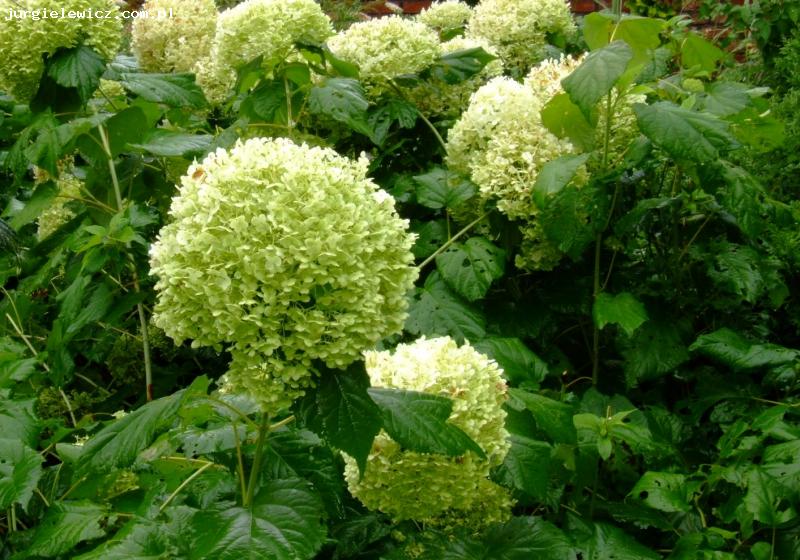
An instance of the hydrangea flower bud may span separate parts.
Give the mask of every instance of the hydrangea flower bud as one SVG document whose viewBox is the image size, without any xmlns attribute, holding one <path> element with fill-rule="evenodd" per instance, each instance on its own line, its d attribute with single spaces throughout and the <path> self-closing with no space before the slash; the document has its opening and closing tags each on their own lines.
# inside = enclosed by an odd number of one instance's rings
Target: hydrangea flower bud
<svg viewBox="0 0 800 560">
<path fill-rule="evenodd" d="M 31 99 L 37 91 L 43 70 L 45 57 L 53 55 L 59 48 L 72 48 L 81 43 L 93 49 L 105 59 L 110 60 L 116 55 L 120 45 L 122 32 L 122 23 L 116 3 L 112 0 L 0 0 L 0 13 L 17 15 L 0 24 L 0 90 L 14 96 L 17 100 L 25 102 Z M 97 18 L 41 17 L 42 11 L 56 11 L 61 15 L 62 9 L 66 12 L 100 11 L 104 15 L 109 10 L 110 17 Z"/>
<path fill-rule="evenodd" d="M 367 160 L 352 161 L 329 149 L 297 145 L 287 139 L 252 138 L 227 151 L 220 149 L 189 167 L 170 209 L 171 223 L 163 227 L 151 250 L 151 271 L 158 279 L 154 323 L 178 343 L 191 338 L 193 346 L 227 347 L 234 357 L 227 380 L 231 390 L 247 390 L 270 411 L 287 404 L 311 382 L 311 360 L 320 360 L 330 367 L 345 367 L 382 338 L 401 331 L 406 317 L 407 295 L 417 276 L 411 251 L 414 237 L 407 232 L 408 221 L 398 218 L 392 197 L 367 178 Z"/>
<path fill-rule="evenodd" d="M 216 26 L 217 12 L 214 0 L 149 0 L 141 7 L 148 12 L 148 17 L 134 19 L 131 31 L 131 48 L 143 70 L 150 72 L 191 72 L 198 59 L 209 54 Z"/>
<path fill-rule="evenodd" d="M 405 450 L 384 432 L 379 433 L 374 442 L 362 478 L 354 459 L 346 455 L 345 476 L 351 493 L 369 508 L 383 511 L 396 520 L 413 519 L 439 525 L 449 525 L 464 520 L 478 521 L 471 513 L 480 510 L 482 518 L 500 520 L 509 514 L 511 501 L 504 489 L 488 480 L 490 469 L 501 464 L 509 448 L 508 435 L 504 425 L 506 413 L 501 407 L 506 397 L 506 384 L 496 363 L 466 344 L 460 347 L 449 337 L 427 339 L 423 337 L 410 344 L 400 344 L 393 353 L 371 351 L 365 353 L 366 368 L 373 386 L 411 390 L 452 398 L 453 408 L 449 421 L 470 436 L 485 452 L 486 460 L 470 452 L 460 457 L 421 453 Z M 493 511 L 485 511 L 485 505 L 491 503 Z"/>
</svg>

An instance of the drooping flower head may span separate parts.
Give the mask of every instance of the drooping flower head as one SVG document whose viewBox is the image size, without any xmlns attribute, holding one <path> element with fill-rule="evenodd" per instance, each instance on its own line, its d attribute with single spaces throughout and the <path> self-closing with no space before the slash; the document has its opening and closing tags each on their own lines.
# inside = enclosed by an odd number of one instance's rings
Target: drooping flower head
<svg viewBox="0 0 800 560">
<path fill-rule="evenodd" d="M 414 237 L 406 232 L 407 222 L 396 215 L 392 198 L 366 177 L 367 160 L 352 161 L 329 149 L 297 145 L 288 139 L 251 139 L 227 151 L 219 149 L 188 169 L 170 209 L 171 222 L 163 228 L 151 250 L 151 271 L 158 279 L 154 323 L 178 342 L 190 338 L 194 346 L 228 347 L 234 359 L 227 379 L 229 390 L 247 390 L 271 411 L 286 405 L 311 382 L 311 360 L 320 360 L 330 367 L 344 367 L 382 338 L 401 331 L 406 316 L 407 294 L 417 276 L 410 250 Z"/>
<path fill-rule="evenodd" d="M 455 29 L 465 26 L 469 20 L 472 14 L 472 8 L 467 4 L 458 0 L 446 0 L 431 4 L 430 7 L 423 9 L 417 16 L 417 20 L 438 32 Z"/>
<path fill-rule="evenodd" d="M 486 460 L 468 451 L 462 458 L 406 451 L 383 431 L 376 437 L 362 478 L 354 460 L 346 455 L 345 476 L 351 493 L 369 508 L 383 511 L 396 520 L 412 519 L 438 524 L 449 524 L 458 519 L 472 519 L 471 512 L 481 510 L 483 519 L 500 520 L 509 513 L 510 500 L 505 490 L 488 480 L 490 469 L 501 464 L 509 448 L 508 434 L 504 426 L 506 412 L 501 408 L 506 396 L 506 386 L 498 365 L 466 344 L 460 347 L 449 337 L 427 339 L 423 337 L 413 343 L 399 345 L 394 352 L 365 352 L 366 366 L 372 386 L 412 390 L 452 398 L 453 408 L 449 421 L 470 436 L 485 452 Z M 486 503 L 495 504 L 496 510 L 489 512 L 481 509 Z M 486 494 L 495 498 L 487 501 Z"/>
<path fill-rule="evenodd" d="M 336 56 L 359 67 L 361 79 L 374 87 L 373 91 L 377 92 L 388 80 L 400 75 L 420 72 L 434 63 L 441 54 L 438 34 L 422 23 L 397 16 L 389 16 L 357 23 L 330 39 L 328 46 Z"/>
<path fill-rule="evenodd" d="M 149 72 L 190 72 L 199 59 L 209 54 L 216 26 L 217 10 L 214 0 L 149 0 L 141 7 L 148 12 L 148 17 L 135 19 L 132 26 L 131 49 L 136 56 L 142 69 Z"/>
<path fill-rule="evenodd" d="M 112 0 L 0 0 L 0 10 L 4 15 L 17 14 L 0 25 L 0 89 L 21 101 L 29 101 L 36 92 L 44 67 L 45 58 L 54 54 L 58 49 L 76 47 L 80 42 L 93 49 L 105 60 L 111 60 L 116 54 L 121 43 L 122 23 L 116 3 Z M 96 18 L 42 17 L 42 11 L 57 11 L 60 15 L 62 8 L 67 12 L 71 11 L 84 13 L 88 10 L 104 14 L 109 10 L 111 17 Z"/>
<path fill-rule="evenodd" d="M 497 49 L 507 68 L 516 70 L 518 75 L 522 75 L 534 64 L 543 58 L 543 48 L 549 34 L 571 35 L 576 31 L 569 4 L 564 0 L 482 0 L 475 9 L 468 26 L 468 35 L 484 38 Z"/>
<path fill-rule="evenodd" d="M 263 68 L 269 69 L 287 58 L 292 52 L 296 43 L 320 45 L 333 33 L 331 21 L 314 0 L 246 0 L 240 4 L 219 14 L 209 57 L 200 61 L 195 69 L 198 75 L 198 81 L 211 102 L 221 101 L 219 92 L 227 90 L 235 83 L 235 69 L 261 56 Z"/>
</svg>

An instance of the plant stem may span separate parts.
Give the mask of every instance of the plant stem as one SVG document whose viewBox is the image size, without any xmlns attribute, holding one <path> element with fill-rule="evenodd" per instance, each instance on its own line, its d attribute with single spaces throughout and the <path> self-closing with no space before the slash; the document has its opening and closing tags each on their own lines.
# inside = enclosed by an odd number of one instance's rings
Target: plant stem
<svg viewBox="0 0 800 560">
<path fill-rule="evenodd" d="M 185 480 L 176 488 L 159 508 L 158 513 L 161 513 L 182 490 L 203 472 L 215 463 L 207 462 Z"/>
<path fill-rule="evenodd" d="M 268 414 L 263 413 L 258 435 L 255 453 L 251 470 L 246 494 L 243 499 L 243 506 L 248 507 L 252 504 L 255 488 L 259 477 L 264 445 L 269 428 L 269 423 L 270 419 Z"/>
<path fill-rule="evenodd" d="M 148 326 L 143 304 L 141 302 L 137 304 L 137 308 L 142 336 L 142 341 L 145 371 L 145 378 L 146 400 L 151 402 L 154 396 L 153 391 L 152 368 L 148 330 Z M 109 170 L 113 186 L 119 213 L 123 211 L 123 202 L 119 183 L 107 133 L 102 123 L 98 127 L 102 143 L 103 149 L 107 158 Z M 128 256 L 131 266 L 135 292 L 140 294 L 141 290 L 135 263 L 132 255 L 128 252 Z M 129 242 L 126 247 L 130 248 Z"/>
<path fill-rule="evenodd" d="M 237 468 L 240 484 L 242 496 L 246 496 L 246 487 L 244 465 L 240 442 L 238 435 L 238 427 L 235 421 L 232 421 L 232 426 L 234 435 L 234 439 L 237 456 Z"/>
<path fill-rule="evenodd" d="M 73 427 L 77 427 L 77 422 L 70 402 L 66 394 L 62 388 L 58 388 L 59 392 L 62 398 L 66 404 L 68 412 L 72 422 Z"/>
<path fill-rule="evenodd" d="M 458 239 L 492 212 L 489 210 L 471 222 L 454 235 L 438 249 L 421 263 L 418 267 L 421 270 L 428 264 L 433 261 L 436 257 L 443 252 Z"/>
</svg>

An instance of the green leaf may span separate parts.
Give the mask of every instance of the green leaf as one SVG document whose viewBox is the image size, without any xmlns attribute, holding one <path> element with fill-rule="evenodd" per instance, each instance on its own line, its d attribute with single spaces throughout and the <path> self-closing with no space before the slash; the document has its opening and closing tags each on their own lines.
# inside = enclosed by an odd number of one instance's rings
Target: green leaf
<svg viewBox="0 0 800 560">
<path fill-rule="evenodd" d="M 722 162 L 710 171 L 723 179 L 725 186 L 715 194 L 721 206 L 734 217 L 738 226 L 743 233 L 752 239 L 757 239 L 767 226 L 767 221 L 764 216 L 766 205 L 760 201 L 764 194 L 764 189 L 756 179 L 746 171 L 738 167 L 731 165 L 726 162 Z"/>
<path fill-rule="evenodd" d="M 350 78 L 327 78 L 322 84 L 311 89 L 309 96 L 309 110 L 313 113 L 326 115 L 335 120 L 346 124 L 356 131 L 369 136 L 373 133 L 367 121 L 367 111 L 369 104 L 361 85 L 357 80 Z"/>
<path fill-rule="evenodd" d="M 55 503 L 48 509 L 36 530 L 26 552 L 33 556 L 53 557 L 67 553 L 80 543 L 89 540 L 104 537 L 105 531 L 101 525 L 108 513 L 107 508 L 89 501 L 62 501 Z"/>
<path fill-rule="evenodd" d="M 623 343 L 622 353 L 625 359 L 624 368 L 627 386 L 634 387 L 642 381 L 655 379 L 673 371 L 688 359 L 689 355 L 686 345 L 683 341 L 682 331 L 679 326 L 667 320 L 651 320 L 642 325 L 634 334 L 629 341 Z"/>
<path fill-rule="evenodd" d="M 699 108 L 720 117 L 724 117 L 736 114 L 745 109 L 750 103 L 749 89 L 747 85 L 739 83 L 729 82 L 713 82 L 705 89 L 705 94 L 699 100 Z"/>
<path fill-rule="evenodd" d="M 506 378 L 512 383 L 516 385 L 524 382 L 537 384 L 543 381 L 549 372 L 548 365 L 532 351 L 518 338 L 489 337 L 472 344 L 474 348 L 498 362 L 503 371 Z"/>
<path fill-rule="evenodd" d="M 58 193 L 58 190 L 54 182 L 50 181 L 40 185 L 34 190 L 33 194 L 22 209 L 11 217 L 8 223 L 14 230 L 19 231 L 23 226 L 28 224 L 35 220 L 42 212 L 50 206 Z"/>
<path fill-rule="evenodd" d="M 369 112 L 367 120 L 372 133 L 371 139 L 376 145 L 381 146 L 385 140 L 393 123 L 397 122 L 401 128 L 409 129 L 415 126 L 419 113 L 415 106 L 404 100 L 392 97 L 383 103 Z"/>
<path fill-rule="evenodd" d="M 430 72 L 433 77 L 448 84 L 458 84 L 476 75 L 490 62 L 496 59 L 496 57 L 488 53 L 481 47 L 472 48 L 455 51 L 444 55 L 431 67 Z"/>
<path fill-rule="evenodd" d="M 416 194 L 417 202 L 425 207 L 433 209 L 450 208 L 456 208 L 474 196 L 477 192 L 477 186 L 460 175 L 441 167 L 436 167 L 426 173 L 412 177 L 417 185 Z"/>
<path fill-rule="evenodd" d="M 542 168 L 538 174 L 534 185 L 533 194 L 534 201 L 541 208 L 545 207 L 548 196 L 557 193 L 569 184 L 575 176 L 580 168 L 585 164 L 588 159 L 590 154 L 581 154 L 579 155 L 572 155 L 562 156 L 546 163 Z"/>
<path fill-rule="evenodd" d="M 466 340 L 478 340 L 485 337 L 485 318 L 474 309 L 450 291 L 438 272 L 434 271 L 427 277 L 424 287 L 416 289 L 409 310 L 409 316 L 405 325 L 406 330 L 413 334 L 429 336 L 451 336 L 459 342 Z"/>
<path fill-rule="evenodd" d="M 794 362 L 800 355 L 800 351 L 773 344 L 762 344 L 750 342 L 729 328 L 723 328 L 711 333 L 699 336 L 689 349 L 709 357 L 723 364 L 736 370 L 751 370 L 778 366 Z"/>
<path fill-rule="evenodd" d="M 629 535 L 617 527 L 604 523 L 593 523 L 591 529 L 591 537 L 580 543 L 579 548 L 584 558 L 589 558 L 593 560 L 659 560 L 661 556 L 639 543 Z"/>
<path fill-rule="evenodd" d="M 546 500 L 548 492 L 549 468 L 552 449 L 548 443 L 534 440 L 512 433 L 508 438 L 511 446 L 505 458 L 496 475 L 502 484 L 516 488 L 534 498 Z"/>
<path fill-rule="evenodd" d="M 300 404 L 301 413 L 308 427 L 326 439 L 335 447 L 344 451 L 355 459 L 362 474 L 366 466 L 366 461 L 374 439 L 380 430 L 382 424 L 380 411 L 367 393 L 370 381 L 361 363 L 351 365 L 346 371 L 334 370 L 327 370 L 320 376 L 316 388 L 308 391 Z"/>
<path fill-rule="evenodd" d="M 172 395 L 149 402 L 140 408 L 107 425 L 86 442 L 76 468 L 77 474 L 87 474 L 91 472 L 105 472 L 119 466 L 128 466 L 132 464 L 139 453 L 153 442 L 156 436 L 168 428 L 175 419 L 183 399 L 184 391 L 180 391 Z"/>
<path fill-rule="evenodd" d="M 182 157 L 189 159 L 202 156 L 209 151 L 213 137 L 206 134 L 197 135 L 168 130 L 156 129 L 146 135 L 142 142 L 129 144 L 128 148 L 144 151 L 156 156 L 169 157 Z"/>
<path fill-rule="evenodd" d="M 574 558 L 574 549 L 568 537 L 554 525 L 538 517 L 527 516 L 513 518 L 502 526 L 496 526 L 488 530 L 482 542 L 485 548 L 485 554 L 474 558 L 481 560 L 565 560 Z"/>
<path fill-rule="evenodd" d="M 508 391 L 512 397 L 521 401 L 534 417 L 539 428 L 547 434 L 555 442 L 573 444 L 578 440 L 573 420 L 574 409 L 568 405 L 543 396 L 518 389 L 513 388 Z"/>
<path fill-rule="evenodd" d="M 43 459 L 41 455 L 17 439 L 0 439 L 0 510 L 4 510 L 14 504 L 20 504 L 25 511 L 42 474 L 42 465 Z"/>
<path fill-rule="evenodd" d="M 35 447 L 38 436 L 41 428 L 39 420 L 36 416 L 34 409 L 36 404 L 36 399 L 14 400 L 10 397 L 9 391 L 0 389 L 0 433 L 4 438 L 17 440 L 31 447 Z"/>
<path fill-rule="evenodd" d="M 101 76 L 105 69 L 105 61 L 96 51 L 84 45 L 80 45 L 74 48 L 60 50 L 49 60 L 48 73 L 60 86 L 76 88 L 82 101 L 86 102 L 92 95 L 99 85 Z"/>
<path fill-rule="evenodd" d="M 592 111 L 599 100 L 610 92 L 619 79 L 624 73 L 633 57 L 633 52 L 629 45 L 622 41 L 616 41 L 600 49 L 590 52 L 580 66 L 568 76 L 562 80 L 562 85 L 572 101 L 579 107 L 586 119 L 590 121 Z"/>
<path fill-rule="evenodd" d="M 754 516 L 755 520 L 765 524 L 770 527 L 775 527 L 796 518 L 797 513 L 792 504 L 794 498 L 793 493 L 784 487 L 758 467 L 753 467 L 747 477 L 747 492 L 743 499 L 746 510 Z"/>
<path fill-rule="evenodd" d="M 687 69 L 692 69 L 696 68 L 705 72 L 711 73 L 716 70 L 718 62 L 725 56 L 725 52 L 711 42 L 692 32 L 688 32 L 680 47 L 682 62 L 682 66 Z"/>
<path fill-rule="evenodd" d="M 453 401 L 444 397 L 413 391 L 372 387 L 367 392 L 380 409 L 383 417 L 383 426 L 387 433 L 404 448 L 421 453 L 432 453 L 458 457 L 470 451 L 485 459 L 485 453 L 469 436 L 456 426 L 447 422 L 452 411 Z"/>
<path fill-rule="evenodd" d="M 102 544 L 95 549 L 89 552 L 76 557 L 72 560 L 157 560 L 170 558 L 173 548 L 170 544 L 165 528 L 164 523 L 156 523 L 145 519 L 135 518 L 116 533 L 112 539 Z"/>
<path fill-rule="evenodd" d="M 573 185 L 569 185 L 550 198 L 540 214 L 541 225 L 547 239 L 553 243 L 560 251 L 577 260 L 595 237 L 592 215 L 597 215 L 599 193 L 592 183 L 579 188 Z"/>
<path fill-rule="evenodd" d="M 585 152 L 591 151 L 594 147 L 595 141 L 595 125 L 585 117 L 578 106 L 572 102 L 568 94 L 560 93 L 549 100 L 541 110 L 541 118 L 544 126 L 559 138 L 567 138 L 579 149 Z"/>
<path fill-rule="evenodd" d="M 692 507 L 693 494 L 701 487 L 701 481 L 689 481 L 685 475 L 672 473 L 648 471 L 643 475 L 628 495 L 640 500 L 649 507 L 666 512 L 688 512 Z"/>
<path fill-rule="evenodd" d="M 435 258 L 437 269 L 446 283 L 457 293 L 468 300 L 473 301 L 483 298 L 488 291 L 493 281 L 502 277 L 505 271 L 505 252 L 483 237 L 472 237 L 463 244 L 459 243 L 454 243 Z"/>
<path fill-rule="evenodd" d="M 195 82 L 193 74 L 157 74 L 121 73 L 119 82 L 126 89 L 148 101 L 164 104 L 175 107 L 185 107 L 202 108 L 208 104 L 201 89 Z"/>
<path fill-rule="evenodd" d="M 728 131 L 729 124 L 710 114 L 696 112 L 666 101 L 660 101 L 651 105 L 635 104 L 634 109 L 641 132 L 656 144 L 675 158 L 682 161 L 694 161 L 700 163 L 714 161 L 719 158 L 720 150 L 727 150 L 736 147 L 737 143 Z"/>
<path fill-rule="evenodd" d="M 418 235 L 412 248 L 412 252 L 416 258 L 426 258 L 432 254 L 442 246 L 448 239 L 447 225 L 445 220 L 433 220 L 429 221 L 417 222 L 412 221 L 411 231 Z"/>
<path fill-rule="evenodd" d="M 282 82 L 274 81 L 264 81 L 255 89 L 251 92 L 242 104 L 242 112 L 249 104 L 256 116 L 268 122 L 278 122 L 277 115 L 284 111 L 286 106 L 286 87 Z"/>
<path fill-rule="evenodd" d="M 594 322 L 598 329 L 602 329 L 609 323 L 614 323 L 619 325 L 630 337 L 648 318 L 644 305 L 636 299 L 634 295 L 628 292 L 612 295 L 606 292 L 601 292 L 596 298 L 593 307 L 593 314 Z"/>
<path fill-rule="evenodd" d="M 298 479 L 270 480 L 257 494 L 251 508 L 235 507 L 203 510 L 194 515 L 190 523 L 194 531 L 194 537 L 190 558 L 196 560 L 211 558 L 218 560 L 296 560 L 313 558 L 324 542 L 326 533 L 322 519 L 324 512 L 320 499 L 310 490 L 308 482 Z"/>
<path fill-rule="evenodd" d="M 148 132 L 147 118 L 143 110 L 138 107 L 131 107 L 116 114 L 105 122 L 105 126 L 108 136 L 110 150 L 113 157 L 115 157 L 124 151 L 129 143 L 135 143 L 140 141 Z M 100 142 L 100 137 L 96 132 L 93 136 L 96 142 Z M 100 160 L 105 164 L 106 155 L 102 153 Z"/>
<path fill-rule="evenodd" d="M 667 21 L 623 14 L 618 26 L 613 14 L 594 12 L 584 17 L 584 38 L 591 50 L 597 50 L 608 44 L 612 38 L 625 41 L 631 48 L 634 54 L 633 62 L 638 65 L 647 57 L 649 53 L 659 47 L 661 42 L 660 35 L 667 25 Z"/>
</svg>

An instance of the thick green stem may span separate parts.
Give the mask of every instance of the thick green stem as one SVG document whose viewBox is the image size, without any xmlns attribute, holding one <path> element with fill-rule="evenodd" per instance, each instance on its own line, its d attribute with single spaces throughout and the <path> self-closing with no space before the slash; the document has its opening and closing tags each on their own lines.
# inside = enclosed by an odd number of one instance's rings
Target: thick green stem
<svg viewBox="0 0 800 560">
<path fill-rule="evenodd" d="M 262 460 L 264 446 L 266 439 L 270 424 L 270 419 L 268 414 L 264 413 L 259 428 L 258 436 L 255 453 L 247 487 L 247 491 L 243 499 L 243 507 L 249 507 L 252 503 L 253 497 L 255 492 L 255 488 L 258 482 Z"/>
<path fill-rule="evenodd" d="M 598 233 L 595 242 L 594 270 L 593 279 L 593 305 L 595 304 L 598 297 L 601 292 L 600 278 L 601 272 L 601 260 L 602 238 L 602 233 Z M 598 384 L 599 376 L 599 344 L 600 340 L 599 333 L 599 328 L 593 319 L 593 334 L 592 357 L 592 383 L 594 387 Z"/>
<path fill-rule="evenodd" d="M 443 252 L 453 243 L 486 217 L 490 212 L 489 210 L 463 228 L 453 236 L 420 264 L 418 268 L 421 270 L 428 264 L 433 261 L 436 257 Z"/>
</svg>

